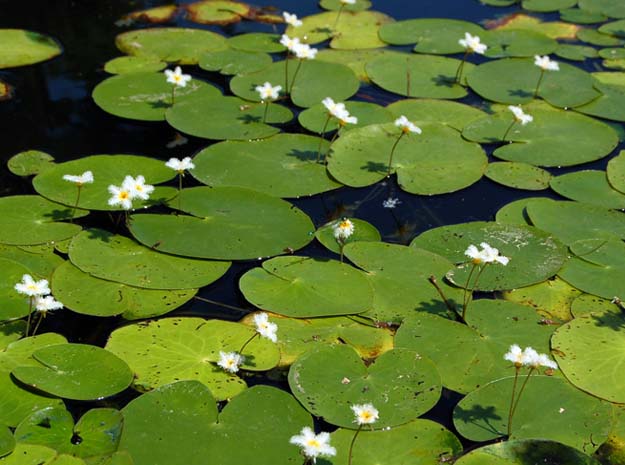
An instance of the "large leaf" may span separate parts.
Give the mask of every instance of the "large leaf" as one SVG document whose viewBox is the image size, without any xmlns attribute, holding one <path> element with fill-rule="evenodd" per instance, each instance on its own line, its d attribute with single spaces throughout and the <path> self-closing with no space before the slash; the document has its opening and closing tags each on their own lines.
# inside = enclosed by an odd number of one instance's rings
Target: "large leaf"
<svg viewBox="0 0 625 465">
<path fill-rule="evenodd" d="M 615 209 L 625 209 L 625 194 L 616 190 L 609 184 L 606 176 L 606 172 L 598 170 L 583 170 L 558 176 L 552 179 L 550 183 L 551 188 L 559 194 L 566 198 L 597 206 Z"/>
<path fill-rule="evenodd" d="M 0 52 L 0 69 L 29 65 L 50 59 L 58 55 L 62 52 L 61 46 L 51 37 L 40 33 L 21 29 L 0 29 L 0 43 L 4 43 L 5 45 Z"/>
</svg>

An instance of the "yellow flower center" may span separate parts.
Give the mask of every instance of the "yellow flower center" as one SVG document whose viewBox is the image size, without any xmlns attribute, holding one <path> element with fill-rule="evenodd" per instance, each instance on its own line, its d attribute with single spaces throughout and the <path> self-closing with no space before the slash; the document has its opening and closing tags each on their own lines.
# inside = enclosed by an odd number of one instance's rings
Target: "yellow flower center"
<svg viewBox="0 0 625 465">
<path fill-rule="evenodd" d="M 340 228 L 343 229 L 349 229 L 350 227 L 350 223 L 347 221 L 342 221 L 339 225 Z"/>
<path fill-rule="evenodd" d="M 315 439 L 309 439 L 306 444 L 310 447 L 320 447 L 320 443 Z"/>
<path fill-rule="evenodd" d="M 129 193 L 126 191 L 122 191 L 119 193 L 119 197 L 121 200 L 125 200 L 129 198 Z"/>
<path fill-rule="evenodd" d="M 482 262 L 483 261 L 479 258 L 475 258 L 471 260 L 474 265 L 480 265 Z"/>
<path fill-rule="evenodd" d="M 372 413 L 369 411 L 365 411 L 360 414 L 360 416 L 361 420 L 367 422 L 365 421 L 370 421 L 373 417 Z"/>
</svg>

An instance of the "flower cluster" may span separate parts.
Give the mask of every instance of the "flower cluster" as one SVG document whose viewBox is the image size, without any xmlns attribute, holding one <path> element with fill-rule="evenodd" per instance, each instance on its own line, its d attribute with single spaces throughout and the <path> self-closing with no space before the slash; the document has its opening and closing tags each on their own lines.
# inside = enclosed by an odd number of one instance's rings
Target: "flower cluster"
<svg viewBox="0 0 625 465">
<path fill-rule="evenodd" d="M 126 176 L 120 187 L 113 185 L 108 185 L 108 192 L 112 195 L 108 202 L 109 206 L 121 206 L 123 209 L 128 210 L 132 208 L 132 203 L 133 199 L 148 200 L 150 195 L 154 190 L 154 186 L 145 183 L 145 179 L 142 175 L 138 175 L 135 179 L 131 176 Z"/>
<path fill-rule="evenodd" d="M 492 247 L 483 241 L 480 245 L 483 250 L 479 250 L 475 245 L 471 245 L 465 250 L 465 255 L 472 259 L 472 264 L 479 265 L 497 262 L 505 266 L 509 263 L 509 258 L 504 256 L 500 255 L 498 249 Z"/>
<path fill-rule="evenodd" d="M 45 279 L 35 281 L 32 276 L 28 274 L 23 274 L 21 282 L 15 284 L 14 288 L 18 293 L 26 295 L 34 299 L 35 309 L 43 314 L 44 314 L 48 311 L 60 309 L 64 306 L 62 303 L 55 300 L 51 293 L 48 281 Z"/>
<path fill-rule="evenodd" d="M 89 183 L 93 183 L 94 179 L 93 175 L 91 171 L 86 171 L 80 175 L 71 175 L 67 174 L 62 177 L 64 180 L 75 183 L 79 186 Z"/>
<path fill-rule="evenodd" d="M 519 122 L 523 125 L 525 125 L 533 121 L 533 117 L 531 115 L 524 113 L 524 112 L 520 106 L 515 106 L 511 105 L 507 108 L 513 113 L 515 120 L 515 121 Z"/>
<path fill-rule="evenodd" d="M 513 363 L 518 368 L 525 366 L 533 368 L 537 368 L 540 366 L 546 367 L 552 369 L 558 369 L 558 365 L 545 354 L 539 354 L 535 349 L 528 347 L 522 350 L 516 343 L 510 347 L 508 352 L 504 355 L 504 359 Z"/>
<path fill-rule="evenodd" d="M 358 120 L 356 116 L 351 116 L 349 112 L 346 108 L 344 103 L 336 103 L 332 98 L 328 97 L 322 101 L 322 103 L 328 111 L 329 116 L 334 117 L 338 119 L 341 125 L 350 124 L 357 124 Z"/>
<path fill-rule="evenodd" d="M 458 41 L 460 45 L 467 49 L 467 52 L 471 53 L 484 54 L 487 48 L 487 46 L 481 43 L 479 36 L 473 36 L 467 32 L 465 34 L 465 38 Z"/>
</svg>

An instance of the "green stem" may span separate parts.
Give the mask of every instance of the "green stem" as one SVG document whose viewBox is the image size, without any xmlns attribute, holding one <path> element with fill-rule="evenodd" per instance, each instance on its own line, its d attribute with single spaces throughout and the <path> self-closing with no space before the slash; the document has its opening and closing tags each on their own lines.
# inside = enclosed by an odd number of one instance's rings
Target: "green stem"
<svg viewBox="0 0 625 465">
<path fill-rule="evenodd" d="M 359 425 L 359 427 L 351 441 L 348 454 L 348 465 L 351 465 L 352 463 L 353 446 L 354 446 L 356 439 L 358 435 L 362 429 L 362 425 Z"/>
<path fill-rule="evenodd" d="M 318 148 L 317 158 L 316 162 L 319 163 L 321 155 L 321 149 L 327 127 L 333 115 L 329 114 L 325 122 L 321 133 L 321 137 Z"/>
<path fill-rule="evenodd" d="M 172 101 L 171 105 L 173 106 L 175 102 L 175 93 L 176 85 L 173 85 L 172 90 Z"/>
<path fill-rule="evenodd" d="M 265 103 L 265 107 L 263 116 L 262 123 L 265 123 L 266 121 L 269 105 L 269 101 L 268 101 L 266 102 Z"/>
<path fill-rule="evenodd" d="M 181 210 L 181 200 L 182 182 L 182 173 L 179 173 L 178 192 L 178 209 Z"/>
<path fill-rule="evenodd" d="M 285 61 L 285 92 L 289 93 L 289 87 L 288 72 L 288 68 L 290 55 L 290 51 L 288 49 Z"/>
<path fill-rule="evenodd" d="M 32 311 L 33 306 L 34 296 L 30 296 L 29 303 L 29 310 L 28 314 L 26 331 L 25 336 L 28 337 L 29 335 L 31 321 Z"/>
<path fill-rule="evenodd" d="M 455 78 L 456 83 L 460 84 L 461 85 L 462 72 L 463 72 L 464 65 L 469 54 L 469 50 L 467 50 L 464 55 L 462 60 L 457 70 Z"/>
<path fill-rule="evenodd" d="M 340 8 L 339 8 L 335 22 L 333 26 L 333 30 L 336 30 L 341 14 L 345 6 L 345 4 L 341 4 Z"/>
<path fill-rule="evenodd" d="M 509 410 L 508 421 L 507 434 L 509 438 L 511 434 L 512 423 L 513 409 L 515 402 L 515 396 L 518 379 L 520 368 L 519 366 L 515 366 L 515 375 L 513 385 L 511 400 Z"/>
<path fill-rule="evenodd" d="M 502 142 L 506 142 L 506 139 L 510 131 L 515 124 L 517 120 L 515 118 L 510 125 L 509 125 L 502 138 Z"/>
<path fill-rule="evenodd" d="M 77 187 L 77 196 L 74 207 L 72 211 L 72 215 L 69 221 L 73 223 L 73 220 L 75 216 L 76 210 L 78 207 L 79 202 L 80 198 L 82 184 L 78 184 Z"/>
<path fill-rule="evenodd" d="M 406 70 L 406 74 L 407 86 L 406 91 L 407 97 L 410 97 L 411 91 L 411 72 L 408 59 L 406 61 L 406 66 L 407 66 Z"/>
<path fill-rule="evenodd" d="M 242 355 L 245 348 L 256 336 L 260 336 L 260 333 L 256 332 L 242 345 L 242 346 L 238 352 L 238 353 Z"/>
<path fill-rule="evenodd" d="M 239 307 L 233 306 L 215 301 L 205 298 L 198 296 L 194 296 L 194 300 L 195 299 L 208 303 L 226 308 L 233 310 L 248 313 L 250 311 Z"/>
<path fill-rule="evenodd" d="M 32 336 L 35 336 L 40 325 L 45 315 L 45 313 L 41 313 L 41 314 L 36 325 L 35 326 L 34 330 L 33 328 Z"/>
<path fill-rule="evenodd" d="M 517 396 L 510 415 L 511 420 L 513 416 L 516 411 L 517 408 L 522 394 L 535 368 L 531 367 L 521 387 Z M 509 428 L 509 432 L 510 430 L 512 428 Z"/>
<path fill-rule="evenodd" d="M 402 130 L 401 134 L 395 142 L 391 150 L 387 172 L 387 177 L 389 177 L 391 173 L 391 169 L 394 152 L 399 142 L 402 138 L 404 136 L 405 132 Z"/>
<path fill-rule="evenodd" d="M 447 307 L 449 311 L 451 311 L 454 317 L 457 318 L 457 312 L 455 308 L 448 299 L 445 295 L 442 289 L 439 285 L 435 276 L 431 275 L 432 276 L 429 276 L 428 280 L 435 288 L 440 296 L 443 300 Z"/>
<path fill-rule="evenodd" d="M 488 264 L 489 263 L 485 263 L 484 266 L 480 267 L 480 268 L 471 288 L 471 296 L 473 291 L 477 286 L 480 277 L 483 272 Z M 462 320 L 466 322 L 465 318 L 467 309 L 468 307 L 469 301 L 468 298 L 463 307 L 463 309 Z M 472 273 L 475 268 L 475 265 L 471 272 Z M 466 287 L 465 289 L 465 294 L 466 292 Z M 467 283 L 468 285 L 468 280 Z"/>
<path fill-rule="evenodd" d="M 298 61 L 298 65 L 294 73 L 294 75 L 291 84 L 291 89 L 289 90 L 289 94 L 291 93 L 295 83 L 296 79 L 297 76 L 302 64 L 303 59 L 299 59 Z"/>
<path fill-rule="evenodd" d="M 343 241 L 339 241 L 340 253 L 340 262 L 343 263 L 344 261 L 344 245 L 345 245 Z"/>
<path fill-rule="evenodd" d="M 477 265 L 473 262 L 471 271 L 469 273 L 466 283 L 465 283 L 463 299 L 462 316 L 461 316 L 463 321 L 465 321 L 466 312 L 468 305 L 468 297 L 469 283 Z"/>
<path fill-rule="evenodd" d="M 545 69 L 541 69 L 541 73 L 537 84 L 535 89 L 533 97 L 534 99 L 537 98 L 538 94 L 539 88 L 543 79 L 545 73 Z"/>
</svg>

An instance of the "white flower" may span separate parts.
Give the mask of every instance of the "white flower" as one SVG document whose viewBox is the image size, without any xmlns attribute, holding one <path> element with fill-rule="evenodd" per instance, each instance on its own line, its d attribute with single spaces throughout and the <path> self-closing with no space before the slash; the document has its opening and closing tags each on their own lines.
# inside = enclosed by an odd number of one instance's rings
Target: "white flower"
<svg viewBox="0 0 625 465">
<path fill-rule="evenodd" d="M 507 107 L 513 114 L 515 118 L 515 120 L 519 122 L 523 125 L 525 125 L 533 121 L 533 117 L 531 115 L 524 113 L 524 112 L 520 106 L 515 106 L 511 105 Z"/>
<path fill-rule="evenodd" d="M 371 404 L 363 404 L 361 405 L 352 405 L 351 408 L 354 413 L 355 417 L 354 423 L 355 422 L 360 425 L 367 424 L 372 424 L 376 422 L 379 417 L 379 413 L 377 409 Z"/>
<path fill-rule="evenodd" d="M 220 351 L 220 359 L 216 364 L 226 371 L 231 373 L 235 373 L 239 371 L 239 366 L 244 362 L 244 357 L 240 354 L 236 352 L 227 352 Z"/>
<path fill-rule="evenodd" d="M 190 157 L 186 157 L 181 160 L 175 158 L 171 158 L 164 164 L 168 167 L 176 171 L 181 174 L 186 170 L 194 169 L 195 166 Z"/>
<path fill-rule="evenodd" d="M 119 187 L 113 185 L 109 185 L 108 190 L 112 197 L 108 201 L 108 205 L 113 206 L 120 205 L 123 209 L 128 210 L 132 208 L 132 197 L 130 192 L 125 186 Z"/>
<path fill-rule="evenodd" d="M 154 186 L 145 183 L 145 179 L 142 175 L 138 175 L 136 179 L 131 176 L 126 176 L 122 184 L 122 188 L 128 190 L 130 194 L 131 199 L 138 198 L 142 200 L 148 200 L 150 195 L 154 190 Z"/>
<path fill-rule="evenodd" d="M 256 330 L 261 336 L 270 339 L 273 343 L 277 342 L 277 337 L 276 333 L 278 328 L 277 324 L 269 322 L 267 313 L 262 312 L 254 315 L 254 322 L 256 326 Z"/>
<path fill-rule="evenodd" d="M 22 277 L 22 282 L 15 284 L 14 289 L 19 293 L 27 295 L 32 297 L 37 296 L 41 296 L 46 295 L 51 293 L 48 281 L 44 279 L 37 281 L 34 280 L 32 276 L 28 274 L 24 274 Z"/>
<path fill-rule="evenodd" d="M 294 27 L 298 27 L 302 25 L 303 23 L 302 21 L 298 19 L 297 15 L 288 13 L 289 12 L 283 12 L 283 16 L 285 23 L 286 23 Z"/>
<path fill-rule="evenodd" d="M 300 45 L 301 45 L 299 38 L 290 38 L 287 34 L 283 34 L 280 39 L 280 43 L 287 48 L 290 52 L 294 53 L 296 47 Z"/>
<path fill-rule="evenodd" d="M 344 241 L 352 235 L 354 231 L 354 226 L 352 222 L 347 218 L 343 218 L 341 221 L 336 223 L 333 228 L 333 232 L 334 236 L 337 241 Z"/>
<path fill-rule="evenodd" d="M 265 82 L 262 86 L 256 86 L 255 90 L 259 93 L 262 100 L 274 100 L 279 97 L 279 93 L 282 89 L 282 86 L 278 85 L 274 87 L 269 82 Z"/>
<path fill-rule="evenodd" d="M 349 112 L 345 109 L 337 114 L 336 116 L 339 121 L 339 125 L 343 126 L 347 124 L 357 124 L 358 120 L 356 116 L 351 116 Z"/>
<path fill-rule="evenodd" d="M 70 174 L 63 175 L 63 179 L 70 182 L 73 182 L 80 186 L 87 183 L 93 183 L 94 179 L 93 175 L 91 171 L 86 171 L 80 175 L 68 175 Z"/>
<path fill-rule="evenodd" d="M 403 133 L 411 133 L 409 132 L 420 134 L 422 133 L 422 130 L 407 119 L 407 116 L 402 115 L 397 119 L 395 120 L 394 124 L 402 129 Z"/>
<path fill-rule="evenodd" d="M 297 58 L 301 60 L 302 59 L 315 59 L 318 49 L 310 47 L 308 44 L 300 44 L 295 45 L 292 50 Z"/>
<path fill-rule="evenodd" d="M 526 364 L 526 358 L 523 350 L 516 344 L 511 345 L 509 351 L 504 355 L 504 359 L 513 363 L 516 367 L 520 367 Z"/>
<path fill-rule="evenodd" d="M 48 295 L 44 297 L 40 296 L 36 297 L 36 310 L 40 312 L 45 313 L 52 310 L 62 309 L 65 306 L 60 302 L 56 301 L 52 295 Z"/>
<path fill-rule="evenodd" d="M 461 46 L 465 47 L 468 51 L 480 54 L 484 54 L 487 48 L 487 46 L 481 43 L 479 36 L 473 36 L 469 33 L 465 31 L 465 38 L 458 41 Z"/>
<path fill-rule="evenodd" d="M 536 352 L 536 351 L 530 348 L 526 348 L 526 352 L 528 352 L 527 359 L 527 365 L 528 365 L 534 368 L 539 368 L 537 367 L 542 366 L 553 369 L 558 369 L 557 365 L 554 361 L 550 359 L 548 355 L 544 354 L 540 354 Z M 531 352 L 527 350 L 531 349 Z"/>
<path fill-rule="evenodd" d="M 352 5 L 356 3 L 356 0 L 340 0 L 341 3 L 344 4 Z"/>
<path fill-rule="evenodd" d="M 304 427 L 299 435 L 295 435 L 290 438 L 290 443 L 300 446 L 304 455 L 308 458 L 312 458 L 314 463 L 316 463 L 316 458 L 320 456 L 336 456 L 336 449 L 329 444 L 330 440 L 330 435 L 326 432 L 322 432 L 316 435 L 310 427 Z"/>
<path fill-rule="evenodd" d="M 167 77 L 167 82 L 174 84 L 175 86 L 184 87 L 186 86 L 187 82 L 191 80 L 191 76 L 186 74 L 182 74 L 181 67 L 177 66 L 174 71 L 168 70 L 163 71 Z"/>
<path fill-rule="evenodd" d="M 401 202 L 398 198 L 394 198 L 390 197 L 389 198 L 384 200 L 382 204 L 384 208 L 392 209 L 397 208 L 395 207 L 401 203 Z"/>
<path fill-rule="evenodd" d="M 534 64 L 539 67 L 544 71 L 548 70 L 553 71 L 559 71 L 559 66 L 558 62 L 550 60 L 549 56 L 543 56 L 535 55 L 535 60 Z"/>
<path fill-rule="evenodd" d="M 472 262 L 477 265 L 482 264 L 497 262 L 505 266 L 509 263 L 509 258 L 504 256 L 499 255 L 498 249 L 491 247 L 488 243 L 483 242 L 479 245 L 483 248 L 480 252 L 475 245 L 471 245 L 465 250 L 465 255 L 472 259 Z"/>
<path fill-rule="evenodd" d="M 339 115 L 346 110 L 344 103 L 336 103 L 331 97 L 327 97 L 321 101 L 324 106 L 325 106 L 329 113 L 331 115 L 338 118 L 338 114 Z"/>
</svg>

